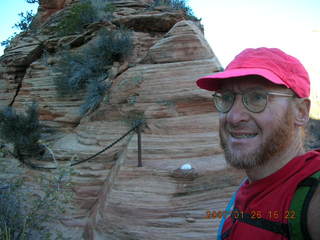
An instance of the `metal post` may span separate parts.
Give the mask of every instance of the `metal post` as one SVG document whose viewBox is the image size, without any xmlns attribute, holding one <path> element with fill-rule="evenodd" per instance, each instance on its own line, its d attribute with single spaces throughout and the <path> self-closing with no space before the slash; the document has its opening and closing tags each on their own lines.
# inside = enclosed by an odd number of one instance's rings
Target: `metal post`
<svg viewBox="0 0 320 240">
<path fill-rule="evenodd" d="M 138 167 L 142 167 L 142 163 L 141 148 L 141 130 L 140 125 L 139 125 L 136 130 L 137 131 L 138 143 Z"/>
</svg>

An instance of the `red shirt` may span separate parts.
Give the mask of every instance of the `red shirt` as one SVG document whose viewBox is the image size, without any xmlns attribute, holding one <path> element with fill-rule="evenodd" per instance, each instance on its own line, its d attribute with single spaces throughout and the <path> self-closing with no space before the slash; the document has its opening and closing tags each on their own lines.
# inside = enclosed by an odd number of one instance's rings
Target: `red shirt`
<svg viewBox="0 0 320 240">
<path fill-rule="evenodd" d="M 283 223 L 287 224 L 289 218 L 295 218 L 295 212 L 289 210 L 292 197 L 293 197 L 298 184 L 304 179 L 316 172 L 320 170 L 320 151 L 311 151 L 303 155 L 296 157 L 276 172 L 264 178 L 249 184 L 248 180 L 242 185 L 238 191 L 235 202 L 235 209 L 238 211 L 233 211 L 234 217 L 233 221 L 230 216 L 225 221 L 222 233 L 228 236 L 223 240 L 246 240 L 250 239 L 269 240 L 283 240 L 288 239 L 284 236 L 243 222 L 238 219 L 245 215 L 252 220 L 263 218 L 275 222 Z"/>
</svg>

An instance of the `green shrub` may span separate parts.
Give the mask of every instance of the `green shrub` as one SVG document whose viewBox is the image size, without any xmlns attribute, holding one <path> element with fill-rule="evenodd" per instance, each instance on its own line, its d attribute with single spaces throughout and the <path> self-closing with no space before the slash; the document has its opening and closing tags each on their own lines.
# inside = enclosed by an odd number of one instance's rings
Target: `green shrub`
<svg viewBox="0 0 320 240">
<path fill-rule="evenodd" d="M 106 83 L 104 77 L 100 78 L 102 79 L 95 79 L 91 80 L 87 87 L 86 94 L 85 102 L 81 105 L 80 110 L 81 115 L 83 115 L 89 111 L 90 110 L 95 110 L 98 106 L 103 100 L 105 96 L 106 91 L 111 87 L 111 82 Z"/>
<path fill-rule="evenodd" d="M 53 70 L 57 73 L 56 77 L 54 79 L 55 86 L 59 97 L 68 96 L 73 96 L 77 93 L 81 98 L 81 90 L 85 90 L 86 102 L 80 107 L 81 114 L 86 113 L 90 108 L 94 108 L 102 101 L 106 91 L 110 88 L 109 83 L 104 83 L 104 81 L 108 76 L 108 69 L 110 69 L 114 61 L 121 61 L 130 54 L 133 47 L 130 31 L 122 29 L 114 31 L 103 30 L 99 32 L 98 37 L 77 53 L 72 53 L 66 50 L 60 53 L 60 60 Z"/>
<path fill-rule="evenodd" d="M 71 34 L 79 33 L 83 32 L 85 28 L 88 24 L 92 23 L 98 19 L 96 10 L 92 5 L 90 1 L 85 1 L 78 3 L 74 4 L 66 14 L 59 22 L 56 28 L 56 31 L 59 36 L 63 36 Z"/>
<path fill-rule="evenodd" d="M 0 187 L 0 239 L 17 239 L 17 233 L 23 232 L 23 221 L 21 217 L 22 214 L 20 197 L 19 199 L 17 192 L 17 184 L 13 183 L 9 184 L 2 184 Z"/>
<path fill-rule="evenodd" d="M 130 55 L 133 48 L 133 43 L 132 39 L 131 32 L 123 28 L 120 28 L 119 30 L 108 32 L 109 31 L 102 32 L 102 41 L 106 41 L 104 46 L 108 49 L 105 51 L 109 53 L 108 54 L 113 63 L 115 61 L 120 61 L 124 59 L 126 57 Z"/>
<path fill-rule="evenodd" d="M 18 114 L 13 107 L 7 107 L 0 111 L 0 137 L 6 141 L 13 144 L 15 153 L 20 160 L 23 160 L 25 156 L 39 156 L 43 151 L 42 147 L 39 145 L 38 141 L 41 135 L 41 128 L 38 117 L 39 117 L 38 108 L 35 102 L 27 109 L 25 114 Z"/>
<path fill-rule="evenodd" d="M 35 15 L 32 10 L 24 13 L 22 12 L 17 15 L 20 17 L 20 21 L 15 24 L 14 24 L 13 28 L 15 28 L 21 31 L 27 31 L 31 29 L 32 27 L 32 22 L 35 16 Z M 13 39 L 17 36 L 17 32 L 14 32 L 13 35 L 8 38 L 8 39 L 1 42 L 1 46 L 8 47 Z"/>
<path fill-rule="evenodd" d="M 86 63 L 86 60 L 84 55 L 80 53 L 72 53 L 67 50 L 60 52 L 58 65 L 54 67 L 53 71 L 57 72 L 57 74 L 54 78 L 54 83 L 59 97 L 70 95 L 71 96 L 75 94 L 80 90 L 84 89 L 88 80 L 91 75 L 93 75 L 92 70 L 89 66 L 90 62 Z"/>
<path fill-rule="evenodd" d="M 8 240 L 21 239 L 25 240 L 38 239 L 51 239 L 51 235 L 46 225 L 48 223 L 56 222 L 65 209 L 64 205 L 71 201 L 73 194 L 69 191 L 72 187 L 70 186 L 72 169 L 69 167 L 61 167 L 61 166 L 50 175 L 40 175 L 36 178 L 39 187 L 33 191 L 30 191 L 30 186 L 26 185 L 22 177 L 18 173 L 10 179 L 1 179 L 0 192 L 0 239 Z M 1 172 L 8 173 L 7 169 Z M 59 231 L 55 234 L 59 235 Z M 9 164 L 8 162 L 4 164 Z"/>
<path fill-rule="evenodd" d="M 130 31 L 123 28 L 117 29 L 119 30 L 109 31 L 104 29 L 99 31 L 97 39 L 90 44 L 84 51 L 83 53 L 92 59 L 93 57 L 93 61 L 100 60 L 104 65 L 112 65 L 113 62 L 117 61 L 121 61 L 125 58 L 130 55 L 133 47 L 132 37 Z"/>
<path fill-rule="evenodd" d="M 9 46 L 13 39 L 17 36 L 17 32 L 14 32 L 14 34 L 8 38 L 8 39 L 1 42 L 1 46 L 4 46 L 6 48 Z"/>
<path fill-rule="evenodd" d="M 111 20 L 113 17 L 113 13 L 115 9 L 114 5 L 103 0 L 83 0 L 78 3 L 73 4 L 69 10 L 66 10 L 65 14 L 59 22 L 55 29 L 58 36 L 64 36 L 83 32 L 85 30 L 86 26 L 94 22 Z"/>
<path fill-rule="evenodd" d="M 154 2 L 151 7 L 153 8 L 157 6 L 166 6 L 172 8 L 172 9 L 181 10 L 184 12 L 187 18 L 187 19 L 194 20 L 200 20 L 196 17 L 195 17 L 193 12 L 191 8 L 187 5 L 186 0 L 154 0 Z"/>
<path fill-rule="evenodd" d="M 109 21 L 113 19 L 113 13 L 116 9 L 116 8 L 113 4 L 108 2 L 109 1 L 101 0 L 91 0 L 92 4 L 96 10 L 97 11 L 97 15 L 99 19 L 100 20 L 105 21 Z"/>
<path fill-rule="evenodd" d="M 72 53 L 67 50 L 60 52 L 60 60 L 56 67 L 53 70 L 59 74 L 54 79 L 57 92 L 59 96 L 72 95 L 87 87 L 91 79 L 101 78 L 101 75 L 107 76 L 108 67 L 110 67 L 114 61 L 119 61 L 129 54 L 132 48 L 132 41 L 129 31 L 119 30 L 114 32 L 106 31 L 101 31 L 96 40 L 90 43 L 78 53 Z"/>
<path fill-rule="evenodd" d="M 18 14 L 21 17 L 20 22 L 17 23 L 13 26 L 16 28 L 22 31 L 27 31 L 31 27 L 32 21 L 33 20 L 35 15 L 32 10 L 30 11 L 28 11 L 25 13 L 22 12 Z"/>
<path fill-rule="evenodd" d="M 111 3 L 107 3 L 104 8 L 104 11 L 107 12 L 111 13 L 115 11 L 116 9 L 116 7 Z"/>
<path fill-rule="evenodd" d="M 38 3 L 39 5 L 39 0 L 26 0 L 27 3 Z"/>
</svg>

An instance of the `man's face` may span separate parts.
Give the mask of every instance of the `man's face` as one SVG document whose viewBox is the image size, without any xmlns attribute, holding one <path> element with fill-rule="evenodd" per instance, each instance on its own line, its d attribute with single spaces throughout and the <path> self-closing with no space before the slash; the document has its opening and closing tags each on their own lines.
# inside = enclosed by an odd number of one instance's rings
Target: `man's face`
<svg viewBox="0 0 320 240">
<path fill-rule="evenodd" d="M 225 152 L 226 161 L 232 166 L 241 169 L 250 169 L 261 166 L 273 157 L 284 151 L 290 143 L 293 137 L 294 129 L 293 114 L 289 104 L 290 99 L 286 97 L 269 96 L 267 105 L 263 112 L 257 113 L 253 113 L 246 109 L 242 102 L 241 95 L 237 95 L 235 102 L 230 111 L 226 113 L 220 113 L 220 143 Z M 273 84 L 259 77 L 251 76 L 241 78 L 226 80 L 222 87 L 222 90 L 229 90 L 235 92 L 244 92 L 249 89 L 256 88 L 262 89 L 268 91 L 284 93 L 291 93 L 282 86 Z"/>
</svg>

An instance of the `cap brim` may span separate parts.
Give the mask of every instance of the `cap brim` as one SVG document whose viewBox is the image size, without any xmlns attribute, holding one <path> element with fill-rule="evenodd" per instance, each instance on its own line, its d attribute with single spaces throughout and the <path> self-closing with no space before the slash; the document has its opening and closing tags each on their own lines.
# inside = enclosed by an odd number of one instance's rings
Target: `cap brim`
<svg viewBox="0 0 320 240">
<path fill-rule="evenodd" d="M 270 71 L 265 69 L 255 68 L 243 68 L 239 69 L 232 69 L 221 72 L 211 75 L 206 76 L 199 78 L 196 82 L 198 86 L 199 87 L 206 90 L 213 91 L 220 89 L 221 85 L 221 80 L 226 79 L 238 77 L 253 75 L 258 75 L 263 77 L 275 84 L 284 85 L 288 87 L 286 83 L 281 80 L 277 75 Z"/>
</svg>

